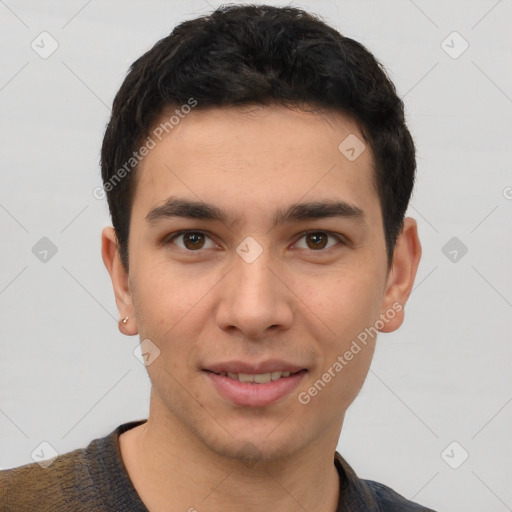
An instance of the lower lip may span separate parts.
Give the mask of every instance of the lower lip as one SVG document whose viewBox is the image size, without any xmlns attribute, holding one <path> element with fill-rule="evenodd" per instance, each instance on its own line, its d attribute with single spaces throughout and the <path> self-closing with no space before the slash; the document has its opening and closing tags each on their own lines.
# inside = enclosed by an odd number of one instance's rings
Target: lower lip
<svg viewBox="0 0 512 512">
<path fill-rule="evenodd" d="M 204 372 L 210 379 L 221 396 L 236 405 L 250 407 L 263 407 L 271 404 L 281 399 L 291 393 L 299 384 L 307 372 L 304 370 L 283 378 L 263 384 L 241 382 L 230 378 L 226 376 L 222 376 L 209 371 Z"/>
</svg>

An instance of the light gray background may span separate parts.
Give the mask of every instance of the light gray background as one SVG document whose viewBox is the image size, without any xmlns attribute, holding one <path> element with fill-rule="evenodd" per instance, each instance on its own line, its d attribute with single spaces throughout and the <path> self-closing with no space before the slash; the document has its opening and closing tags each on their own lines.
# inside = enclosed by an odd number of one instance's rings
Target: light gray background
<svg viewBox="0 0 512 512">
<path fill-rule="evenodd" d="M 344 34 L 363 43 L 384 63 L 406 104 L 409 125 L 418 147 L 418 182 L 409 213 L 417 219 L 424 250 L 415 287 L 406 309 L 406 322 L 398 332 L 380 336 L 372 368 L 362 392 L 348 413 L 338 448 L 361 476 L 386 483 L 407 497 L 441 511 L 512 511 L 512 443 L 511 439 L 512 187 L 511 158 L 512 74 L 510 70 L 512 1 L 306 1 L 294 3 L 321 15 Z M 0 290 L 1 334 L 0 379 L 0 467 L 7 468 L 32 462 L 31 453 L 44 440 L 61 453 L 86 445 L 92 439 L 105 435 L 122 422 L 148 417 L 149 383 L 145 368 L 132 354 L 139 338 L 120 335 L 111 283 L 100 257 L 100 229 L 110 223 L 106 201 L 95 199 L 91 191 L 100 184 L 99 150 L 110 106 L 130 64 L 178 23 L 219 6 L 216 0 L 127 2 L 108 0 L 55 2 L 0 0 L 0 102 L 1 152 L 0 223 L 1 235 Z M 54 54 L 44 60 L 30 46 L 44 30 L 60 44 Z M 44 264 L 31 251 L 43 236 L 54 242 L 59 251 Z M 453 263 L 441 250 L 454 235 L 469 249 Z M 445 52 L 459 53 L 464 43 L 456 35 L 441 43 L 456 30 L 470 46 L 458 59 Z M 449 466 L 459 464 L 467 450 L 469 457 L 457 470 Z"/>
</svg>

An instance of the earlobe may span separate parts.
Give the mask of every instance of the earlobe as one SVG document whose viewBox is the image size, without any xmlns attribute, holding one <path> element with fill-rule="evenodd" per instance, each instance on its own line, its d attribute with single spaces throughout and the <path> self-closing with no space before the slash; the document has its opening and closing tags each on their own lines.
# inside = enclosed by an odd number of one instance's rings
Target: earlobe
<svg viewBox="0 0 512 512">
<path fill-rule="evenodd" d="M 131 292 L 129 284 L 128 274 L 121 261 L 118 248 L 117 239 L 114 228 L 109 226 L 104 228 L 102 232 L 102 258 L 105 266 L 110 275 L 115 296 L 116 304 L 121 318 L 118 323 L 119 331 L 126 335 L 134 335 L 138 334 Z M 122 321 L 127 318 L 128 320 Z"/>
<path fill-rule="evenodd" d="M 422 251 L 417 229 L 417 224 L 415 220 L 411 218 L 405 218 L 402 230 L 398 238 L 395 246 L 393 262 L 389 272 L 381 312 L 381 319 L 384 314 L 386 320 L 382 329 L 378 329 L 382 332 L 392 332 L 399 328 L 404 319 L 405 310 L 405 305 L 411 293 L 421 256 Z"/>
</svg>

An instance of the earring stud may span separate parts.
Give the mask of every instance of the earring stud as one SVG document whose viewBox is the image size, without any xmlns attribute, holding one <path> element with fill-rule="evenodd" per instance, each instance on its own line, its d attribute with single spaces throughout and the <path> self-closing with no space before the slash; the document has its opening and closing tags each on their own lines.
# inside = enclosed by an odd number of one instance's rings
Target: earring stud
<svg viewBox="0 0 512 512">
<path fill-rule="evenodd" d="M 124 324 L 126 324 L 128 320 L 128 317 L 127 317 L 123 319 L 122 322 Z"/>
</svg>

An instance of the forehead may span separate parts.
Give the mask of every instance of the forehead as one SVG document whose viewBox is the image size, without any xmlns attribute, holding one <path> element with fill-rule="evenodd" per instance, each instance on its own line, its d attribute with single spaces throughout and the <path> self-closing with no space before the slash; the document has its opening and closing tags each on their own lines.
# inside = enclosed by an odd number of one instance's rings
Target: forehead
<svg viewBox="0 0 512 512">
<path fill-rule="evenodd" d="M 215 204 L 228 211 L 231 207 L 246 211 L 253 207 L 259 211 L 274 211 L 278 205 L 296 203 L 303 198 L 309 201 L 338 198 L 356 206 L 378 202 L 375 190 L 372 154 L 356 122 L 337 112 L 306 112 L 278 106 L 246 106 L 234 108 L 196 109 L 180 118 L 178 122 L 164 124 L 171 118 L 167 113 L 154 125 L 165 129 L 158 132 L 161 139 L 152 135 L 155 145 L 143 159 L 137 172 L 137 181 L 132 212 L 144 215 L 171 196 L 178 195 Z"/>
</svg>

